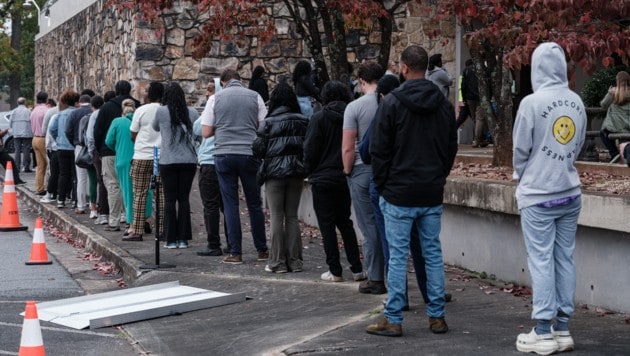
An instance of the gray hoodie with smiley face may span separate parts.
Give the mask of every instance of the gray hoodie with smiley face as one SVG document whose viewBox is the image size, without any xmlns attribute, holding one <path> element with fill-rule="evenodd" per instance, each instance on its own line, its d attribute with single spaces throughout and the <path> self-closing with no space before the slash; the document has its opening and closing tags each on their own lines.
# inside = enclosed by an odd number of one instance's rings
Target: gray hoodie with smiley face
<svg viewBox="0 0 630 356">
<path fill-rule="evenodd" d="M 567 68 L 564 50 L 557 43 L 543 43 L 537 47 L 532 56 L 531 73 L 534 93 L 524 98 L 518 109 L 513 131 L 513 177 L 517 182 L 516 197 L 519 209 L 558 199 L 581 195 L 579 176 L 574 164 L 584 142 L 587 121 L 584 105 L 580 97 L 568 87 Z"/>
</svg>

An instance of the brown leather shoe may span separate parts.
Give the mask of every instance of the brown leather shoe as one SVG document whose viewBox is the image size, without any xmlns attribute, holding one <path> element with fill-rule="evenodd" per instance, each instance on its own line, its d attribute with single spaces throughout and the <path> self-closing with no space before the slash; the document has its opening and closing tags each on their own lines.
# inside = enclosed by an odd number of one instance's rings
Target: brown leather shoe
<svg viewBox="0 0 630 356">
<path fill-rule="evenodd" d="M 243 256 L 239 255 L 230 254 L 223 259 L 223 263 L 228 264 L 242 264 L 242 257 Z"/>
<path fill-rule="evenodd" d="M 267 261 L 269 258 L 269 252 L 267 251 L 259 251 L 258 254 L 257 260 L 260 261 Z"/>
<path fill-rule="evenodd" d="M 438 334 L 445 333 L 448 331 L 448 327 L 443 317 L 433 318 L 435 317 L 430 317 L 429 319 L 430 329 L 432 332 Z"/>
<path fill-rule="evenodd" d="M 386 317 L 382 316 L 376 324 L 371 324 L 366 327 L 366 332 L 370 334 L 378 335 L 382 336 L 397 337 L 402 336 L 402 328 L 401 324 L 394 324 L 389 322 Z"/>
</svg>

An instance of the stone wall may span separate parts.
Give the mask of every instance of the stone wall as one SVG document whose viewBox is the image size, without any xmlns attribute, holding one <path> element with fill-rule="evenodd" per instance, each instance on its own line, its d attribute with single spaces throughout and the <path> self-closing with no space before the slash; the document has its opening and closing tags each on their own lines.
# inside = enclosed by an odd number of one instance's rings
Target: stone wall
<svg viewBox="0 0 630 356">
<path fill-rule="evenodd" d="M 134 74 L 136 42 L 134 36 L 134 23 L 131 15 L 127 12 L 121 14 L 103 10 L 102 2 L 96 2 L 85 10 L 36 41 L 35 76 L 35 91 L 46 90 L 55 100 L 65 88 L 70 87 L 80 90 L 86 88 L 90 88 L 102 94 L 108 90 L 113 90 L 115 82 L 119 79 L 134 80 Z"/>
<path fill-rule="evenodd" d="M 136 19 L 128 12 L 119 13 L 104 8 L 101 0 L 38 39 L 36 43 L 36 90 L 47 90 L 53 97 L 57 97 L 65 87 L 91 88 L 100 93 L 111 90 L 118 79 L 126 79 L 133 83 L 133 95 L 141 99 L 145 89 L 151 81 L 176 81 L 181 84 L 191 104 L 198 105 L 204 101 L 205 86 L 227 68 L 236 69 L 247 82 L 254 67 L 262 65 L 268 74 L 268 79 L 272 88 L 281 76 L 290 74 L 295 64 L 301 59 L 310 58 L 310 53 L 303 40 L 299 37 L 287 10 L 281 2 L 269 3 L 267 12 L 274 15 L 278 36 L 270 43 L 262 44 L 253 36 L 238 44 L 216 41 L 207 57 L 199 60 L 192 58 L 193 39 L 203 24 L 209 20 L 209 15 L 199 13 L 185 3 L 177 3 L 173 9 L 163 14 L 164 24 L 163 28 Z M 430 5 L 412 4 L 396 13 L 396 30 L 392 39 L 391 59 L 396 61 L 401 51 L 411 43 L 420 44 L 431 53 L 442 52 L 444 62 L 450 73 L 454 73 L 455 48 L 454 41 L 430 40 L 427 34 L 434 29 L 433 25 L 434 10 Z M 379 54 L 380 33 L 378 27 L 371 30 L 348 30 L 348 61 L 356 65 L 365 59 L 376 59 Z M 454 23 L 448 23 L 443 30 L 454 37 Z"/>
</svg>

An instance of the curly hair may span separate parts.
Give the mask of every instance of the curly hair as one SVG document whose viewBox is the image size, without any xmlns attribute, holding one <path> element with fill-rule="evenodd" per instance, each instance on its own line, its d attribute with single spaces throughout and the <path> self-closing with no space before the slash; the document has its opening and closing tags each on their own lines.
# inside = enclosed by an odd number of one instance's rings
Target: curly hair
<svg viewBox="0 0 630 356">
<path fill-rule="evenodd" d="M 391 75 L 384 75 L 378 82 L 376 90 L 378 101 L 380 102 L 381 97 L 385 96 L 398 87 L 401 84 L 397 76 Z"/>
<path fill-rule="evenodd" d="M 269 105 L 268 116 L 277 108 L 283 106 L 288 107 L 290 112 L 297 113 L 301 112 L 297 99 L 297 97 L 291 86 L 285 81 L 281 81 L 275 88 L 271 93 L 269 100 Z"/>
<path fill-rule="evenodd" d="M 265 72 L 264 68 L 261 66 L 256 66 L 252 73 L 251 79 L 252 81 L 259 78 L 262 78 Z"/>
<path fill-rule="evenodd" d="M 311 66 L 309 62 L 304 60 L 297 62 L 293 72 L 292 79 L 294 86 L 298 82 L 300 77 L 305 76 L 309 76 L 311 72 Z"/>
<path fill-rule="evenodd" d="M 62 94 L 59 99 L 61 103 L 68 107 L 73 107 L 78 101 L 80 97 L 79 94 L 74 89 L 68 88 Z"/>
<path fill-rule="evenodd" d="M 148 91 L 148 97 L 149 101 L 153 103 L 156 102 L 160 102 L 162 99 L 164 92 L 164 85 L 160 82 L 154 81 L 149 84 Z"/>
<path fill-rule="evenodd" d="M 349 103 L 352 99 L 349 89 L 346 85 L 339 81 L 331 80 L 326 83 L 323 88 L 321 94 L 322 104 L 325 105 L 331 102 L 336 101 L 341 101 L 347 103 Z"/>
</svg>

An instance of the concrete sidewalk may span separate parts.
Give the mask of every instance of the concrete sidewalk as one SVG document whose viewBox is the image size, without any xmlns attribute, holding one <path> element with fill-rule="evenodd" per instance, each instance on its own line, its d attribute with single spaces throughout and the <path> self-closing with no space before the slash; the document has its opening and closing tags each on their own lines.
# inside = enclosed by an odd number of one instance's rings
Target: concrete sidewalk
<svg viewBox="0 0 630 356">
<path fill-rule="evenodd" d="M 73 231 L 91 248 L 120 266 L 130 287 L 179 280 L 182 284 L 225 292 L 245 292 L 252 298 L 242 303 L 124 325 L 124 329 L 132 340 L 148 353 L 157 355 L 226 354 L 329 354 L 338 353 L 362 355 L 388 354 L 471 355 L 516 355 L 515 342 L 518 333 L 529 332 L 534 323 L 530 320 L 531 298 L 527 295 L 519 295 L 524 289 L 451 266 L 447 268 L 447 291 L 453 294 L 453 302 L 447 304 L 446 319 L 451 330 L 445 335 L 433 335 L 428 328 L 428 321 L 413 273 L 408 273 L 411 310 L 405 313 L 402 338 L 390 338 L 368 335 L 363 328 L 382 314 L 382 302 L 385 296 L 360 295 L 348 269 L 343 272 L 347 282 L 333 284 L 320 281 L 319 275 L 327 270 L 321 239 L 316 229 L 308 227 L 303 228 L 304 271 L 300 273 L 271 274 L 264 271 L 265 262 L 257 262 L 246 210 L 242 210 L 244 265 L 226 265 L 221 263 L 222 257 L 200 257 L 194 253 L 205 246 L 205 232 L 197 182 L 192 185 L 191 204 L 194 239 L 188 249 L 160 250 L 161 263 L 176 264 L 175 269 L 148 271 L 139 269 L 140 265 L 154 262 L 154 235 L 146 235 L 143 242 L 121 242 L 122 233 L 105 232 L 85 215 L 75 215 L 70 208 L 58 209 L 51 204 L 39 204 L 39 197 L 33 194 L 34 174 L 22 174 L 27 184 L 18 187 L 22 204 L 27 204 L 38 210 L 57 226 Z M 630 320 L 628 316 L 605 311 L 592 306 L 576 306 L 576 313 L 570 325 L 576 344 L 575 355 L 630 355 Z M 348 266 L 342 256 L 342 265 Z"/>
</svg>

